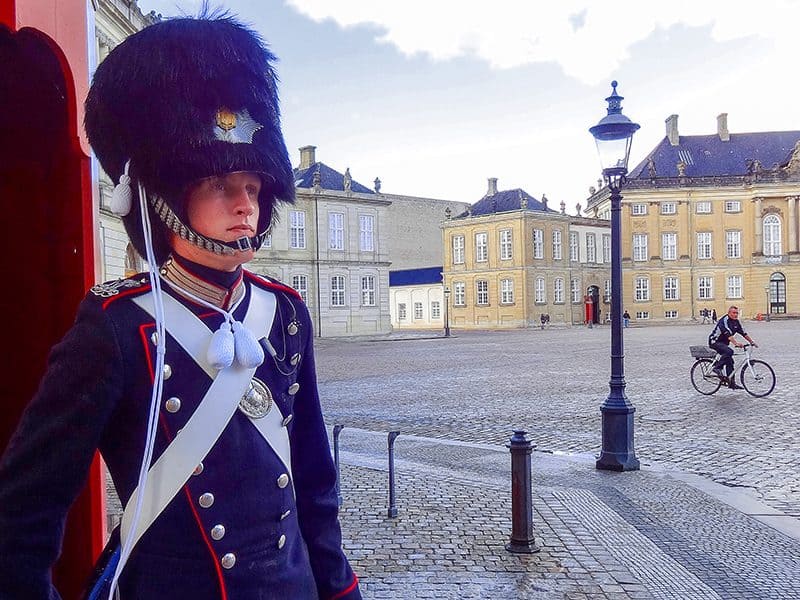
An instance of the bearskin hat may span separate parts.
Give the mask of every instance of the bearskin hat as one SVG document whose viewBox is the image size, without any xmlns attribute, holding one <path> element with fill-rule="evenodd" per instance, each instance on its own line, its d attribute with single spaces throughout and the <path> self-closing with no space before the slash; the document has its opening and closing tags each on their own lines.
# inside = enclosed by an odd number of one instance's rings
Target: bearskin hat
<svg viewBox="0 0 800 600">
<path fill-rule="evenodd" d="M 277 201 L 294 201 L 293 173 L 280 126 L 276 75 L 272 66 L 275 58 L 257 34 L 229 16 L 170 19 L 151 25 L 122 41 L 98 66 L 86 101 L 85 122 L 87 136 L 105 172 L 117 183 L 129 161 L 129 175 L 133 183 L 142 183 L 150 200 L 151 221 L 163 225 L 153 228 L 153 243 L 157 261 L 161 263 L 170 251 L 165 215 L 153 208 L 152 198 L 160 198 L 187 226 L 184 197 L 188 184 L 201 178 L 240 171 L 259 172 L 263 181 L 260 197 L 259 240 L 267 233 Z M 142 256 L 146 256 L 138 202 L 123 220 L 132 244 Z"/>
</svg>

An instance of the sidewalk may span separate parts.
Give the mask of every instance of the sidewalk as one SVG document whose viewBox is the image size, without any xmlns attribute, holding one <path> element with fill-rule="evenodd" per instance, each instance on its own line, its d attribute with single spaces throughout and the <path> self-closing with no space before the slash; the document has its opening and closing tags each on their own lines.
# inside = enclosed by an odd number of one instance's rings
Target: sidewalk
<svg viewBox="0 0 800 600">
<path fill-rule="evenodd" d="M 341 487 L 344 500 L 341 512 L 345 549 L 359 576 L 366 599 L 464 598 L 511 599 L 523 598 L 696 599 L 725 599 L 800 598 L 800 521 L 760 504 L 745 491 L 715 484 L 700 477 L 643 466 L 641 471 L 622 473 L 596 471 L 592 456 L 555 456 L 534 451 L 532 460 L 535 533 L 540 552 L 529 555 L 510 554 L 504 548 L 511 532 L 510 455 L 506 447 L 400 435 L 395 444 L 395 475 L 398 518 L 388 519 L 388 471 L 386 434 L 345 427 L 340 437 Z"/>
</svg>

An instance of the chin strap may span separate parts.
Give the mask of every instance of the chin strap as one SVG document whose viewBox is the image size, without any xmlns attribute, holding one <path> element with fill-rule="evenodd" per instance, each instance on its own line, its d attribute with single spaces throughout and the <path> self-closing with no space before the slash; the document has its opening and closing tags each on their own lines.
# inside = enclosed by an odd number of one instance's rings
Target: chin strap
<svg viewBox="0 0 800 600">
<path fill-rule="evenodd" d="M 183 239 L 203 249 L 219 255 L 233 255 L 238 251 L 257 250 L 261 247 L 268 233 L 267 230 L 252 237 L 244 236 L 232 242 L 227 242 L 207 237 L 199 234 L 183 223 L 168 204 L 161 198 L 155 197 L 150 200 L 154 210 L 166 227 Z"/>
</svg>

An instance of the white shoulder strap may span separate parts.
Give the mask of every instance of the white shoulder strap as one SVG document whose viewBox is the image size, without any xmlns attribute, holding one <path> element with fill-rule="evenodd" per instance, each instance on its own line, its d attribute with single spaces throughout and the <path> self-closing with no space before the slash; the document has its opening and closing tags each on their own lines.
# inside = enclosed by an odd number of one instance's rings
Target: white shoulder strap
<svg viewBox="0 0 800 600">
<path fill-rule="evenodd" d="M 167 294 L 163 294 L 166 327 L 170 333 L 186 351 L 214 380 L 200 404 L 182 429 L 149 470 L 140 517 L 135 532 L 130 531 L 133 508 L 140 490 L 136 489 L 126 505 L 120 531 L 123 545 L 129 535 L 133 535 L 135 544 L 181 488 L 213 446 L 232 417 L 255 372 L 254 368 L 246 369 L 235 364 L 216 373 L 205 360 L 205 352 L 211 333 L 204 323 L 179 302 Z M 245 325 L 259 337 L 269 334 L 274 317 L 276 302 L 274 295 L 250 285 L 251 295 Z M 135 297 L 134 302 L 152 315 L 154 310 L 152 294 Z"/>
</svg>

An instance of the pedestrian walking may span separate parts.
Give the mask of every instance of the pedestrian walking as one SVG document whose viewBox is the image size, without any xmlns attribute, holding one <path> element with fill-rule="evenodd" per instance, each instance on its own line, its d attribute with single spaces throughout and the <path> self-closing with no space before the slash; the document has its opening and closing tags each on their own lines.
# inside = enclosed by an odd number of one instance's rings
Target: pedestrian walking
<svg viewBox="0 0 800 600">
<path fill-rule="evenodd" d="M 626 309 L 623 314 L 623 322 L 624 328 L 628 328 L 630 323 L 630 315 Z"/>
</svg>

